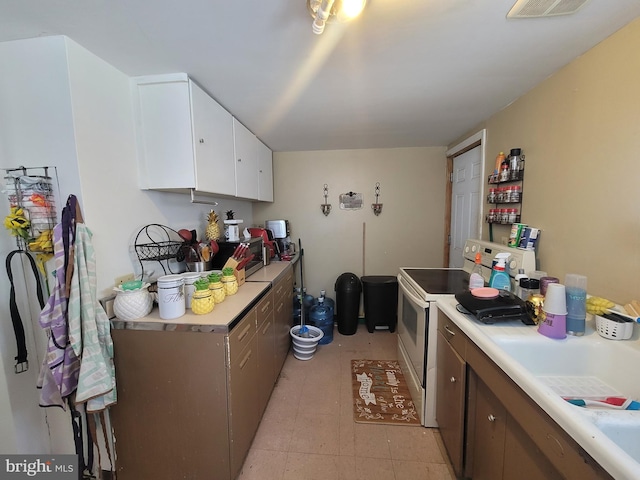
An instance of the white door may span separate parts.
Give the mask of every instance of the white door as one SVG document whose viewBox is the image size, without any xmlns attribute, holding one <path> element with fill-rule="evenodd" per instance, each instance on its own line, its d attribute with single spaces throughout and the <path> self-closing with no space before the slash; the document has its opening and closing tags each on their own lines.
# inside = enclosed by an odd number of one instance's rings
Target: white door
<svg viewBox="0 0 640 480">
<path fill-rule="evenodd" d="M 463 268 L 463 249 L 465 242 L 468 238 L 478 238 L 478 222 L 481 209 L 482 165 L 482 146 L 480 145 L 453 158 L 452 194 L 451 211 L 451 239 L 449 255 L 449 268 Z"/>
</svg>

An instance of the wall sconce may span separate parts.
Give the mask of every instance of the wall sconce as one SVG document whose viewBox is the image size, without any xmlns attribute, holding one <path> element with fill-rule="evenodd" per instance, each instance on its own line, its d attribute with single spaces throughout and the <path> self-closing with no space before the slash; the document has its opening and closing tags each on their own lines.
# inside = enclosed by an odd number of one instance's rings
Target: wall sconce
<svg viewBox="0 0 640 480">
<path fill-rule="evenodd" d="M 374 213 L 377 216 L 381 213 L 383 205 L 382 203 L 379 203 L 380 185 L 378 181 L 375 185 L 375 202 L 371 206 Z"/>
<path fill-rule="evenodd" d="M 331 204 L 327 203 L 328 192 L 328 188 L 327 184 L 324 184 L 324 204 L 321 204 L 321 208 L 324 215 L 328 216 L 331 210 Z"/>
</svg>

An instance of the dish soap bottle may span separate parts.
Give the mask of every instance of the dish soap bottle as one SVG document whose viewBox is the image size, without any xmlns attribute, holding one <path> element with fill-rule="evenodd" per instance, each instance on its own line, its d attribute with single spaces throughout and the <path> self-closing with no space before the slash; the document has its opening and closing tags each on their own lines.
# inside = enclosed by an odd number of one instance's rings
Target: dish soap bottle
<svg viewBox="0 0 640 480">
<path fill-rule="evenodd" d="M 469 281 L 469 289 L 484 287 L 484 279 L 482 275 L 481 256 L 481 252 L 477 252 L 475 258 L 475 264 L 472 270 Z"/>
<path fill-rule="evenodd" d="M 510 254 L 508 253 L 498 253 L 495 257 L 497 261 L 493 268 L 492 273 L 490 279 L 490 286 L 499 290 L 511 291 L 511 286 L 510 277 L 506 270 L 506 262 Z"/>
</svg>

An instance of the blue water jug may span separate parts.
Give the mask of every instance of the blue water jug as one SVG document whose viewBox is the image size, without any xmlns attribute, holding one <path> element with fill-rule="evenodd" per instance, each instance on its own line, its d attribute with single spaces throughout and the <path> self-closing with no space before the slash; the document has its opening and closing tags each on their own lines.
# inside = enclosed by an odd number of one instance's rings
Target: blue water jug
<svg viewBox="0 0 640 480">
<path fill-rule="evenodd" d="M 325 306 L 330 307 L 334 312 L 335 310 L 335 304 L 334 300 L 326 296 L 326 292 L 325 290 L 321 290 L 320 292 L 320 296 L 315 300 L 314 304 L 317 304 L 319 301 L 321 297 L 322 299 L 323 297 Z"/>
<path fill-rule="evenodd" d="M 324 304 L 324 297 L 319 297 L 317 303 L 310 308 L 309 319 L 310 323 L 323 331 L 324 335 L 322 339 L 318 343 L 322 345 L 330 343 L 333 339 L 334 322 L 333 317 L 333 308 Z"/>
</svg>

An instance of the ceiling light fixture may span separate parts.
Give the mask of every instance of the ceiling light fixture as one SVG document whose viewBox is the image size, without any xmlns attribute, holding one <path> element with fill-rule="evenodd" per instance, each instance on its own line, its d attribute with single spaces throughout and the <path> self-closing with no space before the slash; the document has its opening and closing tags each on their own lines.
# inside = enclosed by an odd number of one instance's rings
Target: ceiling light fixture
<svg viewBox="0 0 640 480">
<path fill-rule="evenodd" d="M 307 0 L 307 7 L 313 19 L 312 29 L 314 33 L 319 35 L 323 33 L 326 22 L 339 21 L 347 21 L 358 16 L 364 8 L 367 0 Z"/>
</svg>

